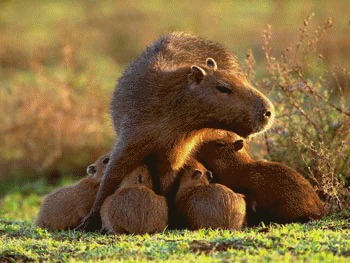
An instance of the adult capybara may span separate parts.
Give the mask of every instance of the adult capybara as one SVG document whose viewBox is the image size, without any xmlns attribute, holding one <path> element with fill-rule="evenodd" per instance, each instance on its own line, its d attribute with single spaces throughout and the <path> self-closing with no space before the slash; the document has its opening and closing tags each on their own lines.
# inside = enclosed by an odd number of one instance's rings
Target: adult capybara
<svg viewBox="0 0 350 263">
<path fill-rule="evenodd" d="M 168 209 L 165 197 L 156 195 L 152 189 L 152 180 L 146 164 L 136 169 L 132 174 L 125 177 L 120 186 L 115 193 L 107 198 L 103 204 L 100 211 L 103 228 L 114 234 L 140 234 L 162 232 L 168 223 Z"/>
<path fill-rule="evenodd" d="M 88 166 L 87 171 L 88 176 L 85 177 L 75 184 L 74 185 L 61 188 L 49 194 L 44 200 L 35 223 L 37 227 L 52 229 L 67 229 L 76 227 L 80 222 L 89 212 L 95 199 L 97 192 L 99 188 L 100 182 L 109 159 L 108 155 L 100 157 L 94 164 Z"/>
<path fill-rule="evenodd" d="M 216 228 L 237 230 L 242 228 L 245 224 L 246 218 L 246 203 L 242 194 L 235 193 L 230 189 L 223 185 L 219 184 L 210 184 L 209 181 L 212 175 L 205 169 L 203 165 L 193 160 L 193 161 L 185 165 L 180 175 L 179 189 L 176 195 L 175 204 L 179 214 L 185 218 L 187 225 L 190 229 L 195 230 L 202 228 Z"/>
<path fill-rule="evenodd" d="M 98 228 L 100 224 L 99 215 L 99 210 L 103 202 L 123 179 L 124 175 L 128 174 L 137 167 L 150 155 L 155 155 L 158 163 L 157 172 L 161 194 L 166 195 L 172 187 L 178 172 L 201 142 L 203 134 L 206 128 L 219 128 L 231 131 L 246 137 L 251 134 L 260 132 L 271 125 L 274 114 L 273 107 L 269 100 L 249 83 L 239 66 L 236 57 L 221 45 L 186 33 L 172 33 L 157 40 L 129 65 L 120 79 L 113 95 L 111 106 L 113 122 L 118 136 L 108 165 L 95 202 L 89 215 L 82 223 L 79 228 L 89 230 Z"/>
<path fill-rule="evenodd" d="M 248 220 L 249 225 L 253 225 L 262 221 L 267 222 L 285 223 L 292 222 L 303 222 L 313 219 L 319 219 L 324 215 L 325 211 L 324 203 L 320 199 L 311 185 L 303 176 L 294 170 L 280 163 L 267 161 L 255 161 L 250 157 L 244 142 L 240 137 L 232 133 L 227 132 L 226 139 L 205 142 L 198 151 L 196 158 L 212 171 L 214 176 L 218 177 L 218 182 L 228 187 L 236 192 L 245 193 L 249 211 Z"/>
</svg>

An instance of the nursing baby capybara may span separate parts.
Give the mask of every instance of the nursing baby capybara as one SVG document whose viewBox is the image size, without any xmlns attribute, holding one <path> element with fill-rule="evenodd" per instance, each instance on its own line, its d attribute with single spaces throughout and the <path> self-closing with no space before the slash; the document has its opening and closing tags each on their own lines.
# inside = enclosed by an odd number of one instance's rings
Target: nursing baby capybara
<svg viewBox="0 0 350 263">
<path fill-rule="evenodd" d="M 80 222 L 89 212 L 95 199 L 104 171 L 109 160 L 109 155 L 101 156 L 94 164 L 87 166 L 87 176 L 82 179 L 74 185 L 61 188 L 49 194 L 44 200 L 42 204 L 37 218 L 35 224 L 39 227 L 55 230 L 62 229 L 68 229 L 76 227 Z"/>
<path fill-rule="evenodd" d="M 141 165 L 145 158 L 151 155 L 156 156 L 160 189 L 161 195 L 166 195 L 172 187 L 179 171 L 202 141 L 202 136 L 206 128 L 220 128 L 234 132 L 245 137 L 262 131 L 271 125 L 274 114 L 273 107 L 269 100 L 249 83 L 239 65 L 235 56 L 218 43 L 210 41 L 185 33 L 173 33 L 160 38 L 149 47 L 135 60 L 128 67 L 120 79 L 113 95 L 111 106 L 113 122 L 118 136 L 113 149 L 110 160 L 94 204 L 89 214 L 78 229 L 92 230 L 100 227 L 99 210 L 103 202 L 114 190 L 122 180 L 124 176 Z"/>
<path fill-rule="evenodd" d="M 162 232 L 168 223 L 168 209 L 165 197 L 154 194 L 156 193 L 151 189 L 153 188 L 151 176 L 146 165 L 143 165 L 124 178 L 118 190 L 112 195 L 107 198 L 103 204 L 100 211 L 103 228 L 112 233 L 117 234 L 140 234 Z"/>
<path fill-rule="evenodd" d="M 244 141 L 238 135 L 227 132 L 226 139 L 214 141 L 208 141 L 203 144 L 197 154 L 196 158 L 212 171 L 218 182 L 228 187 L 234 191 L 245 194 L 249 212 L 248 217 L 248 221 L 249 225 L 255 225 L 262 221 L 267 223 L 270 222 L 282 223 L 297 222 L 305 222 L 311 219 L 320 219 L 325 213 L 325 206 L 318 196 L 310 183 L 300 174 L 294 170 L 280 163 L 267 161 L 255 161 L 249 155 Z"/>
<path fill-rule="evenodd" d="M 202 228 L 215 228 L 236 230 L 240 229 L 245 225 L 246 215 L 246 203 L 242 194 L 235 193 L 230 189 L 223 185 L 219 184 L 210 184 L 209 180 L 213 179 L 211 173 L 206 170 L 203 165 L 193 160 L 193 161 L 185 165 L 182 172 L 180 170 L 179 187 L 176 195 L 175 204 L 178 211 L 185 219 L 188 227 L 192 230 L 196 230 Z"/>
</svg>

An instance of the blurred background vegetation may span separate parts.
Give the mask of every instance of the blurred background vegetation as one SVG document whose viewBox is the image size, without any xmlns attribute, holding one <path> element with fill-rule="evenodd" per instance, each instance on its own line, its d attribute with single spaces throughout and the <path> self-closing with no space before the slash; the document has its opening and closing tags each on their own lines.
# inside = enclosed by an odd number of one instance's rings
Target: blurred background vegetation
<svg viewBox="0 0 350 263">
<path fill-rule="evenodd" d="M 111 148 L 115 136 L 109 116 L 109 103 L 112 92 L 125 66 L 159 36 L 175 30 L 187 31 L 222 43 L 235 52 L 254 83 L 273 100 L 277 111 L 276 125 L 271 131 L 253 139 L 252 154 L 258 158 L 283 161 L 309 178 L 321 195 L 336 202 L 344 202 L 349 184 L 350 126 L 349 116 L 350 82 L 349 74 L 350 62 L 350 6 L 347 0 L 319 1 L 315 0 L 301 1 L 207 1 L 82 1 L 22 1 L 0 0 L 0 179 L 9 189 L 18 181 L 46 178 L 49 183 L 57 183 L 62 176 L 73 175 L 83 176 L 87 165 Z"/>
</svg>

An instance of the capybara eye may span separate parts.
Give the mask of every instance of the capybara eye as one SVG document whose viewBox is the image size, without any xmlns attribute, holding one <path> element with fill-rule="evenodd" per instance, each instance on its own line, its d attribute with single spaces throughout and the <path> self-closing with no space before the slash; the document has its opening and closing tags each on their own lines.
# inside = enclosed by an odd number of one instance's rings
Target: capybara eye
<svg viewBox="0 0 350 263">
<path fill-rule="evenodd" d="M 144 176 L 143 175 L 139 175 L 138 182 L 141 184 L 145 182 Z"/>
<path fill-rule="evenodd" d="M 225 143 L 220 141 L 217 141 L 216 144 L 217 147 L 220 148 L 225 146 Z"/>
<path fill-rule="evenodd" d="M 216 88 L 219 92 L 228 94 L 232 94 L 233 93 L 232 89 L 229 88 L 225 86 L 219 85 L 217 86 L 216 87 Z"/>
<path fill-rule="evenodd" d="M 107 157 L 105 158 L 104 158 L 102 162 L 104 163 L 102 164 L 107 164 L 109 162 L 109 158 Z"/>
</svg>

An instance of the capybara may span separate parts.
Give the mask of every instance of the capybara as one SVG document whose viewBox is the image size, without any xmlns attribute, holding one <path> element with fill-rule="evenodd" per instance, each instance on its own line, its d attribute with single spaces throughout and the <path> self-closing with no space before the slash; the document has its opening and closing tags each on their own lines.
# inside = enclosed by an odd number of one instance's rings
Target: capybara
<svg viewBox="0 0 350 263">
<path fill-rule="evenodd" d="M 116 192 L 107 198 L 103 204 L 100 211 L 103 228 L 112 233 L 117 234 L 140 234 L 162 232 L 168 223 L 168 210 L 166 198 L 162 196 L 156 195 L 152 188 L 152 180 L 146 165 L 145 165 L 138 168 L 131 174 L 125 177 Z"/>
<path fill-rule="evenodd" d="M 246 203 L 242 194 L 235 193 L 230 189 L 223 185 L 219 184 L 210 184 L 209 181 L 212 177 L 211 173 L 206 170 L 203 165 L 193 160 L 193 161 L 185 165 L 182 172 L 180 170 L 179 187 L 176 195 L 175 204 L 178 211 L 185 219 L 188 227 L 192 230 L 196 230 L 202 228 L 216 228 L 236 230 L 240 229 L 245 225 L 246 219 Z"/>
<path fill-rule="evenodd" d="M 234 132 L 245 137 L 263 131 L 271 125 L 274 114 L 273 106 L 269 100 L 249 83 L 239 65 L 235 56 L 218 43 L 206 40 L 190 34 L 177 32 L 162 37 L 149 47 L 129 65 L 121 77 L 113 94 L 111 105 L 112 117 L 115 129 L 118 135 L 102 182 L 95 201 L 90 213 L 77 229 L 93 230 L 100 227 L 99 210 L 104 200 L 111 194 L 126 174 L 137 168 L 149 155 L 155 155 L 158 163 L 157 172 L 159 179 L 160 193 L 165 196 L 173 186 L 177 173 L 202 141 L 202 136 L 207 128 L 219 128 Z"/>
<path fill-rule="evenodd" d="M 109 160 L 109 155 L 101 156 L 94 164 L 87 166 L 87 172 L 88 176 L 85 177 L 78 182 L 76 184 L 58 189 L 46 196 L 42 204 L 37 218 L 35 224 L 39 227 L 55 230 L 60 229 L 68 229 L 76 227 L 80 222 L 89 212 L 95 199 L 104 171 Z"/>
<path fill-rule="evenodd" d="M 318 196 L 310 183 L 301 174 L 281 163 L 266 161 L 255 161 L 250 157 L 244 142 L 239 136 L 233 133 L 227 132 L 226 140 L 212 141 L 207 141 L 202 145 L 197 154 L 196 158 L 212 171 L 214 176 L 218 177 L 217 181 L 235 191 L 245 194 L 249 212 L 248 217 L 248 225 L 255 225 L 262 221 L 267 223 L 272 222 L 280 223 L 297 222 L 305 222 L 311 219 L 319 219 L 325 214 L 325 206 Z"/>
</svg>

